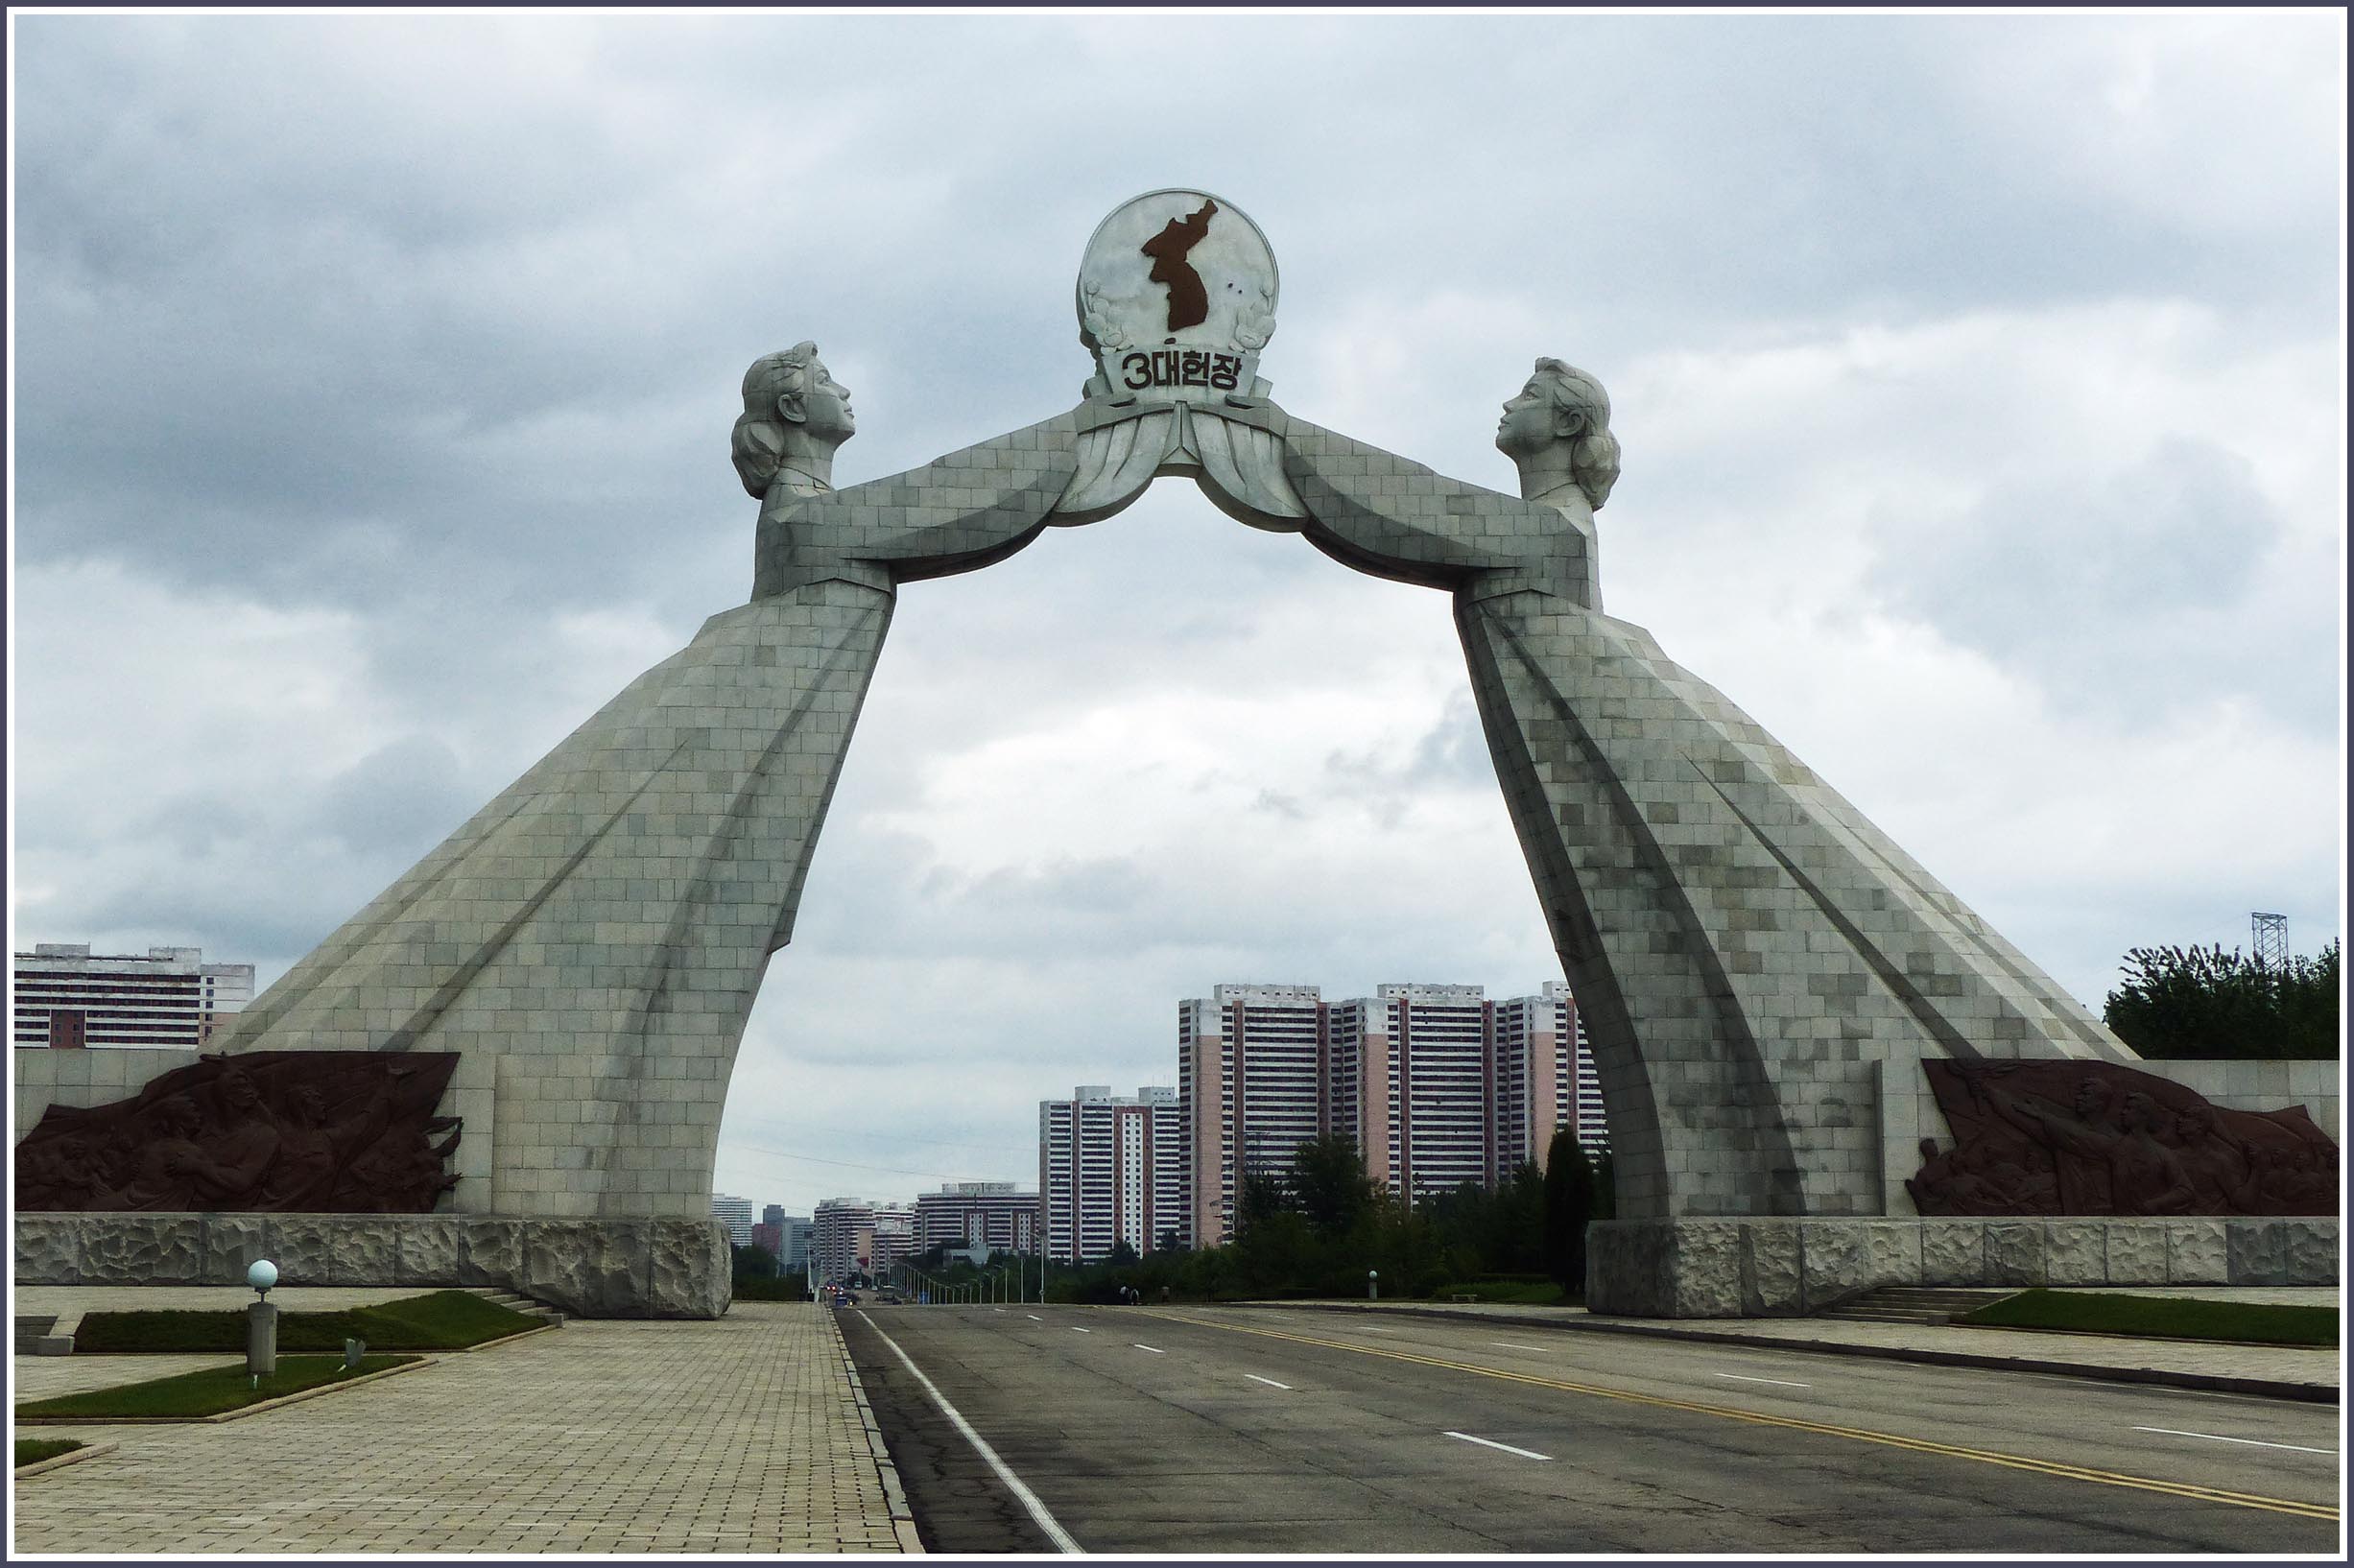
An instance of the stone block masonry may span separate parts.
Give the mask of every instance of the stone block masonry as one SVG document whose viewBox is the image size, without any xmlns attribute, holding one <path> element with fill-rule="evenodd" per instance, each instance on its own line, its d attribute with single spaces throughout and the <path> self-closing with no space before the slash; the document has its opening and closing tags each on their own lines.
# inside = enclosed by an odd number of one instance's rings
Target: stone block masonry
<svg viewBox="0 0 2354 1568">
<path fill-rule="evenodd" d="M 2012 1287 L 2196 1286 L 2312 1286 L 2339 1284 L 2340 1222 L 2335 1219 L 1737 1219 L 1602 1222 L 1588 1230 L 1587 1305 L 1597 1314 L 1665 1318 L 1808 1317 L 1863 1292 L 1886 1286 Z"/>
<path fill-rule="evenodd" d="M 726 1313 L 731 1299 L 730 1255 L 725 1226 L 712 1220 L 571 1221 L 502 1215 L 261 1215 L 122 1213 L 21 1215 L 14 1218 L 14 1279 L 22 1285 L 244 1285 L 245 1270 L 259 1257 L 275 1262 L 287 1286 L 492 1287 L 521 1293 L 583 1318 L 711 1319 Z"/>
</svg>

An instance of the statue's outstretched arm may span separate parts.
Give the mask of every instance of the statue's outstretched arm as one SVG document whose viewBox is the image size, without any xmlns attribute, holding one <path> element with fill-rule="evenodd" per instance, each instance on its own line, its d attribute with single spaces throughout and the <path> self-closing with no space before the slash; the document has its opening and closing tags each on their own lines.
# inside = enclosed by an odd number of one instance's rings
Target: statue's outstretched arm
<svg viewBox="0 0 2354 1568">
<path fill-rule="evenodd" d="M 1309 515 L 1301 530 L 1316 547 L 1351 567 L 1379 576 L 1450 590 L 1472 586 L 1482 593 L 1523 587 L 1544 588 L 1593 606 L 1591 510 L 1529 501 L 1440 475 L 1428 467 L 1287 415 L 1281 421 L 1284 473 Z"/>
<path fill-rule="evenodd" d="M 1076 417 L 1067 413 L 947 455 L 920 467 L 843 489 L 817 493 L 773 492 L 758 522 L 753 599 L 766 598 L 810 582 L 838 579 L 887 589 L 896 583 L 978 569 L 1018 551 L 1042 530 L 1077 468 Z"/>
</svg>

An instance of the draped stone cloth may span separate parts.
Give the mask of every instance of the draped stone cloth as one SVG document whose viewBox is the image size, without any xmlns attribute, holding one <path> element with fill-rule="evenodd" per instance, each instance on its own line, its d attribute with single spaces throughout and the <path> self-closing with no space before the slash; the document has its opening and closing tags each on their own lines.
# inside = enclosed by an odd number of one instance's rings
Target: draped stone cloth
<svg viewBox="0 0 2354 1568">
<path fill-rule="evenodd" d="M 495 1058 L 495 1110 L 488 1209 L 551 1217 L 706 1216 L 718 1128 L 736 1052 L 771 955 L 789 941 L 808 865 L 892 618 L 896 582 L 987 564 L 1034 538 L 1074 470 L 1073 424 L 1068 415 L 981 444 L 926 467 L 835 492 L 786 480 L 770 490 L 758 524 L 754 601 L 711 618 L 686 648 L 640 677 L 270 988 L 220 1038 L 225 1050 L 452 1051 Z"/>
<path fill-rule="evenodd" d="M 1281 425 L 1287 475 L 1310 516 L 1302 531 L 1318 547 L 1363 571 L 1449 590 L 1489 748 L 1557 948 L 1579 1003 L 1608 1110 L 1621 1216 L 1887 1214 L 1890 1176 L 1878 1128 L 1883 1074 L 1910 1092 L 1923 1058 L 2032 1056 L 2135 1058 L 2085 1010 L 1720 692 L 1672 662 L 1644 629 L 1601 613 L 1591 513 L 1488 492 L 1287 416 Z"/>
</svg>

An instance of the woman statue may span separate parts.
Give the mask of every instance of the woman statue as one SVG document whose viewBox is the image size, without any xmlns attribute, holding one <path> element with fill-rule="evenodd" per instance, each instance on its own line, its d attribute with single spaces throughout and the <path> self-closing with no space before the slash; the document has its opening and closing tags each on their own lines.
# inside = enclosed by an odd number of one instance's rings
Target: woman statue
<svg viewBox="0 0 2354 1568">
<path fill-rule="evenodd" d="M 1918 1056 L 2131 1056 L 2082 1009 L 1721 694 L 1671 662 L 1645 630 L 1601 613 L 1593 521 L 1618 478 L 1619 449 L 1600 382 L 1557 359 L 1539 359 L 1528 383 L 1505 405 L 1495 442 L 1520 471 L 1520 499 L 1463 484 L 1284 414 L 1274 423 L 1314 545 L 1362 571 L 1449 590 L 1490 750 L 1597 1064 L 1608 1107 L 1621 1217 L 1881 1214 L 1907 1172 L 1883 1169 L 1878 1127 L 1881 1062 L 1892 1063 L 1888 1091 L 1926 1098 L 1909 1062 Z"/>
<path fill-rule="evenodd" d="M 832 457 L 855 430 L 850 399 L 808 342 L 751 365 L 730 447 L 739 477 L 761 504 L 752 601 L 710 619 L 688 647 L 634 681 L 241 1014 L 223 1042 L 229 1049 L 449 1050 L 496 1057 L 487 1191 L 460 1191 L 462 1208 L 541 1217 L 705 1217 L 719 1122 L 736 1050 L 771 954 L 788 943 L 806 870 L 891 619 L 897 582 L 987 565 L 1034 538 L 1075 470 L 1074 419 L 1068 415 L 995 439 L 927 467 L 837 491 Z"/>
</svg>

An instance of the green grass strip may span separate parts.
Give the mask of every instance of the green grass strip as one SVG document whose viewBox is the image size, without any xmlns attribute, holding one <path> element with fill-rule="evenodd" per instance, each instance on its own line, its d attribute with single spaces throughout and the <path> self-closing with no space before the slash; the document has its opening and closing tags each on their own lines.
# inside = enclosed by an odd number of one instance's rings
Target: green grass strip
<svg viewBox="0 0 2354 1568">
<path fill-rule="evenodd" d="M 97 1420 L 127 1417 L 197 1417 L 211 1415 L 415 1362 L 420 1358 L 403 1355 L 364 1355 L 356 1368 L 346 1371 L 339 1356 L 280 1357 L 275 1372 L 260 1378 L 256 1388 L 242 1364 L 16 1405 L 16 1417 L 54 1416 Z"/>
<path fill-rule="evenodd" d="M 19 1437 L 14 1440 L 14 1467 L 19 1468 L 43 1461 L 79 1449 L 84 1446 L 82 1441 L 71 1439 L 51 1439 Z"/>
<path fill-rule="evenodd" d="M 2335 1307 L 2266 1304 L 2073 1291 L 2032 1289 L 1976 1310 L 1954 1320 L 1967 1325 L 2048 1329 L 2150 1337 L 2305 1346 L 2336 1345 L 2340 1338 L 2340 1314 Z"/>
<path fill-rule="evenodd" d="M 277 1342 L 281 1352 L 341 1351 L 345 1339 L 360 1339 L 371 1347 L 392 1350 L 460 1350 L 543 1325 L 539 1319 L 520 1314 L 464 1291 L 448 1290 L 369 1306 L 328 1312 L 280 1312 Z M 241 1308 L 211 1311 L 161 1310 L 86 1313 L 74 1336 L 77 1353 L 243 1352 L 246 1342 L 246 1312 Z"/>
</svg>

